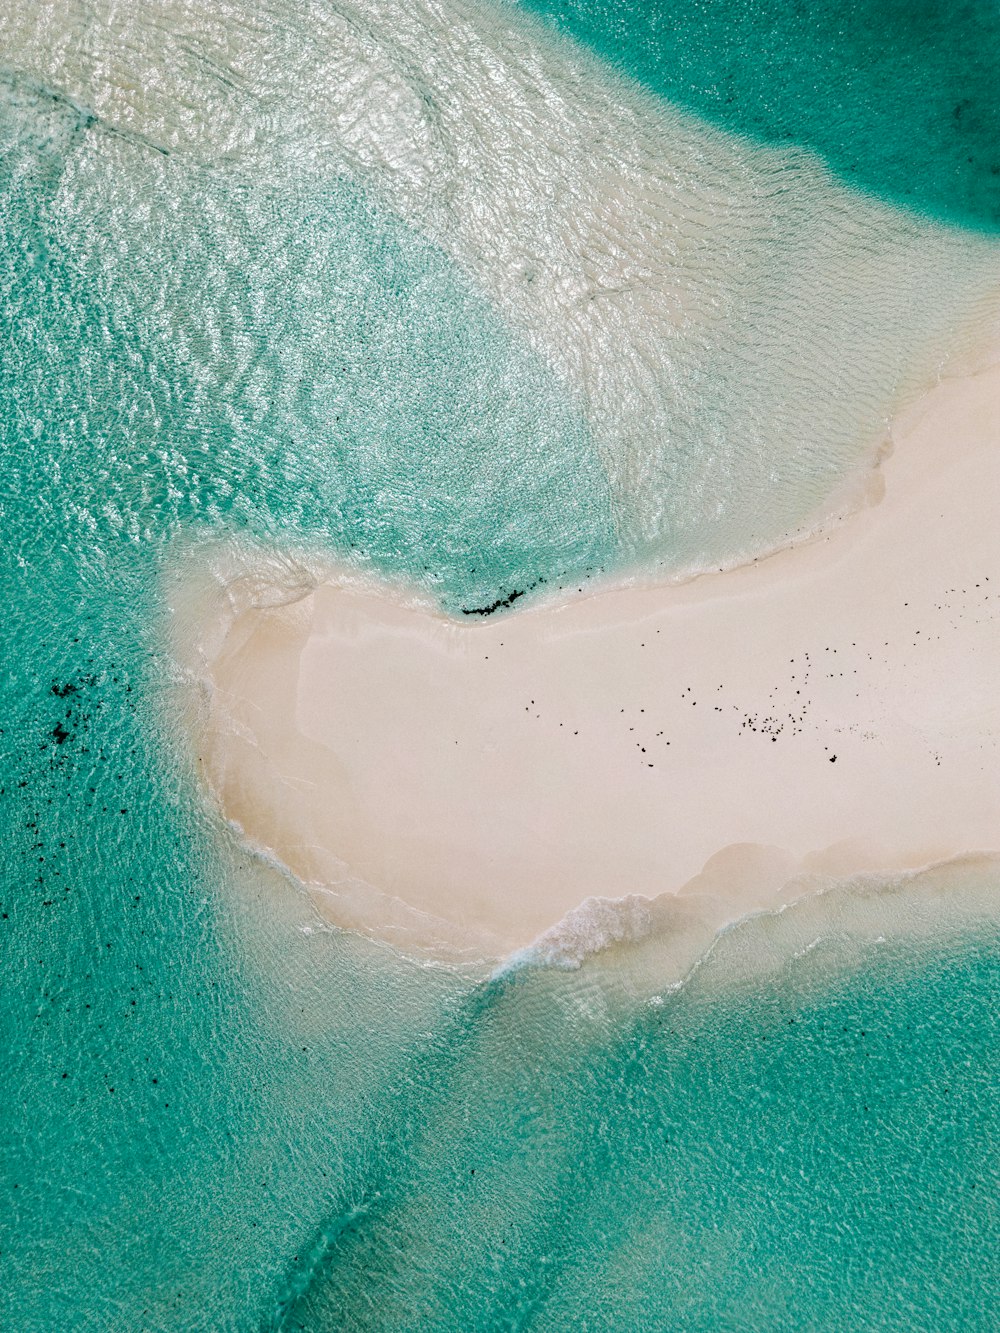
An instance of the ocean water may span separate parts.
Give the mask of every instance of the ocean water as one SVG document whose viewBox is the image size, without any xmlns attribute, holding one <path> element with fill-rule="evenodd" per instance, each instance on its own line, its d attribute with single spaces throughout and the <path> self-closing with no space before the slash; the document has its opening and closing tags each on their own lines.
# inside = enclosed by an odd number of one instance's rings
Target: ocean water
<svg viewBox="0 0 1000 1333">
<path fill-rule="evenodd" d="M 792 142 L 813 148 L 845 181 L 906 207 L 993 232 L 1000 228 L 1000 122 L 995 91 L 1000 39 L 995 6 L 987 0 L 968 0 L 954 7 L 889 0 L 874 6 L 859 0 L 833 0 L 805 7 L 796 0 L 723 0 L 710 4 L 687 4 L 672 0 L 526 0 L 528 6 L 664 96 L 737 133 L 770 142 Z"/>
<path fill-rule="evenodd" d="M 248 856 L 200 798 L 179 726 L 187 684 L 171 654 L 163 587 L 177 557 L 228 542 L 315 551 L 420 580 L 454 611 L 600 571 L 721 561 L 780 538 L 865 462 L 890 404 L 959 345 L 997 260 L 985 230 L 898 211 L 892 173 L 853 194 L 806 150 L 824 147 L 806 126 L 789 150 L 732 138 L 608 76 L 595 103 L 593 59 L 503 11 L 465 10 L 464 45 L 501 69 L 562 70 L 567 108 L 591 108 L 571 174 L 527 178 L 554 202 L 518 254 L 536 254 L 534 274 L 488 261 L 517 222 L 518 161 L 552 124 L 529 115 L 518 141 L 504 107 L 533 104 L 516 78 L 499 79 L 497 136 L 477 158 L 456 133 L 478 110 L 434 71 L 435 34 L 384 39 L 399 10 L 372 6 L 367 26 L 296 6 L 247 9 L 9 5 L 1 18 L 7 71 L 0 87 L 0 385 L 0 569 L 4 614 L 0 717 L 0 1190 L 0 1326 L 21 1333 L 71 1330 L 988 1328 L 997 1297 L 997 926 L 977 907 L 929 932 L 868 932 L 849 918 L 809 949 L 779 920 L 746 922 L 678 987 L 650 950 L 612 949 L 571 968 L 525 966 L 492 978 L 414 963 L 371 941 L 321 927 L 298 888 Z M 643 225 L 607 241 L 605 179 L 581 235 L 566 234 L 559 185 L 621 156 Z M 792 401 L 781 441 L 758 436 L 735 482 L 724 447 L 741 389 L 758 423 Z M 458 165 L 442 169 L 395 132 L 415 105 Z M 685 244 L 671 263 L 631 247 L 664 215 Z M 597 255 L 582 291 L 543 250 L 561 236 L 559 256 Z M 625 287 L 659 292 L 648 310 L 594 296 L 626 275 Z M 626 109 L 597 159 L 583 152 L 615 96 Z M 649 429 L 616 435 L 614 403 L 641 384 L 629 411 Z M 495 159 L 506 165 L 477 195 L 458 186 Z M 972 876 L 991 888 L 992 867 L 954 869 L 956 901 Z M 860 349 L 840 378 L 821 373 L 846 348 Z M 347 77 L 368 67 L 382 72 L 371 93 Z M 967 198 L 993 187 L 974 161 Z M 763 524 L 754 506 L 767 491 L 778 497 Z M 804 329 L 830 335 L 801 354 Z M 930 68 L 924 32 L 910 59 Z M 792 233 L 812 239 L 790 260 Z"/>
<path fill-rule="evenodd" d="M 321 512 L 380 511 L 389 529 L 370 551 L 384 561 L 453 529 L 462 549 L 505 547 L 504 595 L 605 562 L 674 574 L 739 562 L 769 549 L 863 497 L 892 411 L 981 338 L 1000 291 L 998 248 L 988 229 L 946 226 L 931 212 L 893 208 L 890 194 L 848 188 L 807 136 L 776 141 L 731 134 L 644 87 L 520 10 L 473 0 L 354 0 L 337 8 L 278 0 L 223 16 L 206 0 L 107 10 L 87 0 L 66 0 L 51 12 L 28 0 L 11 0 L 2 19 L 8 62 L 92 117 L 65 161 L 49 216 L 62 253 L 138 337 L 154 340 L 164 375 L 189 383 L 201 416 L 224 411 L 228 450 L 256 454 L 294 436 L 296 455 L 349 456 Z M 509 548 L 526 539 L 543 487 L 554 493 L 539 527 L 563 557 L 549 560 L 543 547 L 520 565 Z M 466 513 L 490 509 L 491 545 L 478 541 Z M 412 550 L 405 562 L 433 576 L 444 558 Z"/>
<path fill-rule="evenodd" d="M 763 982 L 728 991 L 710 967 L 654 1005 L 615 1006 L 586 971 L 520 973 L 475 992 L 409 1069 L 399 1111 L 377 1144 L 368 1144 L 354 1183 L 290 1269 L 268 1328 L 689 1329 L 987 1328 L 998 1283 L 990 1260 L 997 1229 L 996 1121 L 989 1105 L 996 1045 L 996 935 L 989 931 L 931 948 L 872 947 L 847 963 L 832 943 L 826 963 L 841 974 L 816 985 L 814 957 L 795 959 Z"/>
</svg>

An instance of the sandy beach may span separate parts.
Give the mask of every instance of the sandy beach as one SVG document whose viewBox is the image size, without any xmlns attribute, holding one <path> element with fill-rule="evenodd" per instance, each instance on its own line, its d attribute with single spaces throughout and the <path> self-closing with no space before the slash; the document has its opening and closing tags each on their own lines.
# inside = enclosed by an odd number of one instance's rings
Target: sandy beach
<svg viewBox="0 0 1000 1333">
<path fill-rule="evenodd" d="M 587 898 L 643 900 L 686 890 L 718 893 L 728 920 L 764 905 L 795 874 L 911 869 L 968 853 L 1000 851 L 1000 536 L 994 510 L 1000 489 L 1000 367 L 939 384 L 895 422 L 883 498 L 809 541 L 739 569 L 677 585 L 619 588 L 474 621 L 455 621 L 405 598 L 333 576 L 282 604 L 246 581 L 216 583 L 183 633 L 198 649 L 203 694 L 196 757 L 215 801 L 251 845 L 277 859 L 306 885 L 326 917 L 435 953 L 500 957 L 529 944 Z"/>
</svg>

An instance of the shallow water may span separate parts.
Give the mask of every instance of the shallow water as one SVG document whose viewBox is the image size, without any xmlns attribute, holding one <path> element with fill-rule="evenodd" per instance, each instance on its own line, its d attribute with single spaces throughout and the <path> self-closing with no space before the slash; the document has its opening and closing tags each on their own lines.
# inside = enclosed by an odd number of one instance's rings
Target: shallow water
<svg viewBox="0 0 1000 1333">
<path fill-rule="evenodd" d="M 985 1327 L 983 1302 L 996 1296 L 996 1278 L 980 1269 L 996 1238 L 995 1118 L 988 1106 L 997 1036 L 991 996 L 997 981 L 996 937 L 992 932 L 947 950 L 882 948 L 832 985 L 815 987 L 811 958 L 787 965 L 776 980 L 720 997 L 709 968 L 691 985 L 625 1018 L 607 1013 L 600 987 L 584 972 L 528 974 L 476 994 L 409 1073 L 403 1107 L 339 1211 L 325 1221 L 302 1269 L 293 1268 L 274 1328 L 919 1328 Z M 984 1285 L 968 1281 L 970 1260 Z"/>
<path fill-rule="evenodd" d="M 776 143 L 791 141 L 814 149 L 848 182 L 907 207 L 994 232 L 1000 227 L 1000 125 L 994 91 L 1000 54 L 1000 24 L 990 0 L 970 0 L 952 7 L 892 0 L 874 6 L 852 0 L 833 0 L 804 7 L 795 0 L 727 0 L 695 6 L 672 0 L 527 0 L 527 5 L 669 99 L 737 133 Z"/>
<path fill-rule="evenodd" d="M 222 19 L 210 5 L 159 3 L 107 11 L 89 0 L 67 0 L 52 13 L 15 1 L 7 17 L 9 61 L 86 111 L 47 214 L 54 239 L 81 281 L 102 293 L 119 330 L 141 342 L 145 379 L 168 380 L 185 439 L 229 467 L 274 468 L 253 484 L 279 487 L 308 470 L 317 509 L 303 519 L 320 540 L 365 550 L 377 563 L 425 576 L 449 604 L 489 605 L 499 597 L 611 565 L 680 572 L 739 562 L 779 544 L 863 494 L 891 412 L 985 333 L 987 297 L 1000 293 L 1000 253 L 990 237 L 896 208 L 840 183 L 804 136 L 759 143 L 724 132 L 618 75 L 605 63 L 512 8 L 452 0 L 446 5 L 358 0 L 336 11 L 279 0 Z"/>
<path fill-rule="evenodd" d="M 734 992 L 725 955 L 653 1006 L 648 985 L 629 982 L 627 951 L 572 971 L 530 968 L 493 980 L 415 965 L 366 940 L 320 928 L 298 890 L 247 857 L 202 805 L 176 725 L 184 681 L 168 650 L 162 587 L 176 556 L 227 539 L 312 550 L 420 579 L 454 610 L 634 561 L 639 550 L 671 566 L 732 555 L 747 533 L 738 524 L 705 545 L 713 513 L 740 500 L 713 493 L 691 433 L 662 514 L 684 518 L 655 526 L 607 461 L 614 439 L 528 326 L 476 279 L 476 268 L 397 208 L 380 174 L 318 164 L 311 149 L 264 174 L 237 151 L 158 151 L 144 130 L 84 104 L 69 72 L 102 38 L 96 8 L 66 6 L 45 68 L 24 43 L 0 105 L 0 298 L 7 328 L 0 403 L 3 609 L 0 1010 L 5 1094 L 0 1104 L 0 1299 L 4 1329 L 682 1328 L 983 1328 L 996 1299 L 996 929 L 981 919 L 941 939 L 830 945 L 829 967 L 813 951 Z M 994 259 L 986 241 L 904 219 L 890 238 L 901 276 L 893 299 L 912 303 L 912 254 L 938 255 L 919 338 L 895 347 L 860 408 L 846 383 L 827 391 L 852 423 L 835 464 L 787 468 L 770 538 L 866 452 L 865 429 L 901 387 L 918 343 L 941 349 Z M 697 406 L 728 382 L 784 288 L 772 275 L 740 307 L 741 337 L 706 346 Z M 300 29 L 261 20 L 272 56 Z M 252 101 L 251 142 L 282 116 Z M 759 247 L 779 275 L 783 250 L 765 228 Z M 830 301 L 831 320 L 851 303 L 842 280 Z"/>
</svg>

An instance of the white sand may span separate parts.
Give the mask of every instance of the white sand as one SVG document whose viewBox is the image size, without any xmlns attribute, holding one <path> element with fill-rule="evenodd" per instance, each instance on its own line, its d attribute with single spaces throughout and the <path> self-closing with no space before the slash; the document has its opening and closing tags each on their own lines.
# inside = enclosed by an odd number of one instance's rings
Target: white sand
<svg viewBox="0 0 1000 1333">
<path fill-rule="evenodd" d="M 329 917 L 426 948 L 499 956 L 534 939 L 589 896 L 668 895 L 685 887 L 724 891 L 730 920 L 767 900 L 769 887 L 803 866 L 841 871 L 913 867 L 969 852 L 1000 851 L 1000 530 L 1000 368 L 939 385 L 896 424 L 884 499 L 813 541 L 741 569 L 679 585 L 611 591 L 480 621 L 462 623 L 334 578 L 287 606 L 250 606 L 225 619 L 247 582 L 202 606 L 199 637 L 206 699 L 198 757 L 224 815 L 304 880 Z"/>
</svg>

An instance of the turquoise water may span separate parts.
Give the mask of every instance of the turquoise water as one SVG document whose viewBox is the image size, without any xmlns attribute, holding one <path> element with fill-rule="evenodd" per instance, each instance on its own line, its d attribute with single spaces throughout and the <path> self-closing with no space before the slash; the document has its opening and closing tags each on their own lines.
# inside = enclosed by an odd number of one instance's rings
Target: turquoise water
<svg viewBox="0 0 1000 1333">
<path fill-rule="evenodd" d="M 345 179 L 262 184 L 138 150 L 99 130 L 81 143 L 76 111 L 19 80 L 14 131 L 24 136 L 13 156 L 32 165 L 10 168 L 17 190 L 4 257 L 12 335 L 19 353 L 5 368 L 15 379 L 13 424 L 49 446 L 30 449 L 29 475 L 20 456 L 10 475 L 34 499 L 53 501 L 60 542 L 156 547 L 193 523 L 204 531 L 313 543 L 423 580 L 447 602 L 480 600 L 498 589 L 568 570 L 576 574 L 609 559 L 613 551 L 607 487 L 584 423 L 537 360 L 524 350 L 438 251 L 377 207 Z M 35 122 L 40 101 L 60 137 Z M 57 533 L 33 529 L 49 548 Z M 46 185 L 58 175 L 58 192 L 46 200 Z"/>
<path fill-rule="evenodd" d="M 399 1115 L 359 1168 L 357 1182 L 292 1273 L 272 1328 L 683 1329 L 987 1328 L 999 1282 L 990 1257 L 997 1239 L 996 1113 L 988 1108 L 995 1071 L 997 942 L 993 933 L 948 951 L 881 949 L 833 985 L 816 988 L 810 961 L 789 965 L 773 983 L 720 999 L 710 969 L 681 992 L 623 1022 L 611 1021 L 592 1003 L 599 987 L 581 974 L 529 974 L 475 993 L 408 1072 Z"/>
<path fill-rule="evenodd" d="M 815 149 L 845 181 L 909 207 L 993 232 L 1000 226 L 1000 116 L 995 89 L 1000 56 L 1000 15 L 991 0 L 969 0 L 949 7 L 926 0 L 832 0 L 807 6 L 796 0 L 714 0 L 706 4 L 675 0 L 526 0 L 526 5 L 662 95 L 735 132 L 773 143 L 796 143 Z"/>
<path fill-rule="evenodd" d="M 492 981 L 415 965 L 364 939 L 319 928 L 296 889 L 245 856 L 200 802 L 172 728 L 180 679 L 166 639 L 162 583 L 176 556 L 228 538 L 318 551 L 420 579 L 454 610 L 615 564 L 621 552 L 607 477 L 579 403 L 448 258 L 356 181 L 295 163 L 274 179 L 145 147 L 36 79 L 10 74 L 0 107 L 0 301 L 6 332 L 0 375 L 2 579 L 0 1025 L 4 1093 L 0 1105 L 0 1327 L 22 1333 L 70 1330 L 987 1328 L 997 1297 L 996 929 L 985 921 L 931 944 L 891 940 L 790 960 L 778 976 L 734 989 L 725 953 L 657 1005 L 627 985 L 624 960 L 592 960 L 578 971 L 523 970 Z"/>
</svg>

